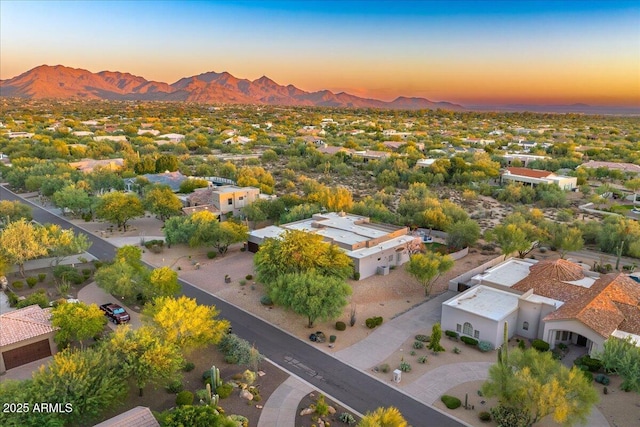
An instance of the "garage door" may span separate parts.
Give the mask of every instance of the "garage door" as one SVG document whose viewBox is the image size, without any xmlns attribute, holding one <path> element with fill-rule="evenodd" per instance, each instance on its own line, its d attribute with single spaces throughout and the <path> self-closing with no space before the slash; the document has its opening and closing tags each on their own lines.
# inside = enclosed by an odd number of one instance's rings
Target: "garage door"
<svg viewBox="0 0 640 427">
<path fill-rule="evenodd" d="M 2 355 L 7 370 L 47 357 L 52 355 L 49 343 L 49 340 L 44 340 L 12 350 L 6 351 Z"/>
</svg>

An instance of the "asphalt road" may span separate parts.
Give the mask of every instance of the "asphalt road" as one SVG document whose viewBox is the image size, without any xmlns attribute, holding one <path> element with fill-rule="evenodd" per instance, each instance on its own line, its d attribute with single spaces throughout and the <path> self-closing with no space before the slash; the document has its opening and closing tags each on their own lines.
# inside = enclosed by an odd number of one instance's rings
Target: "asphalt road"
<svg viewBox="0 0 640 427">
<path fill-rule="evenodd" d="M 413 427 L 432 427 L 461 426 L 464 425 L 408 396 L 316 349 L 311 345 L 296 338 L 240 309 L 233 306 L 203 291 L 187 282 L 180 280 L 184 295 L 196 299 L 200 304 L 215 305 L 219 310 L 222 316 L 231 322 L 235 334 L 255 344 L 261 353 L 277 364 L 301 377 L 322 391 L 334 397 L 359 412 L 364 413 L 380 407 L 396 406 Z M 66 228 L 74 229 L 75 233 L 84 233 L 93 244 L 88 252 L 102 260 L 112 260 L 117 248 L 106 241 L 86 232 L 73 224 L 29 202 L 0 186 L 0 200 L 19 200 L 32 206 L 34 220 L 43 223 L 54 223 Z"/>
</svg>

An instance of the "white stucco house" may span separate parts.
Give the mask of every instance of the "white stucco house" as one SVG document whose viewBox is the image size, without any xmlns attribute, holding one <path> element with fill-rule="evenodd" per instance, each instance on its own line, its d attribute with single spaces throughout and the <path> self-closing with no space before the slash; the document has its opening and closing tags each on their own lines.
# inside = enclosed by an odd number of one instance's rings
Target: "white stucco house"
<svg viewBox="0 0 640 427">
<path fill-rule="evenodd" d="M 549 343 L 552 348 L 561 343 L 584 346 L 591 355 L 603 350 L 603 342 L 611 336 L 623 338 L 630 337 L 640 345 L 640 285 L 622 273 L 601 275 L 587 270 L 581 265 L 563 259 L 542 261 L 510 259 L 472 277 L 468 284 L 470 288 L 443 303 L 441 322 L 443 329 L 457 331 L 460 335 L 490 342 L 496 347 L 503 344 L 504 323 L 508 322 L 509 338 L 516 335 L 531 339 L 541 339 Z"/>
<path fill-rule="evenodd" d="M 520 167 L 507 167 L 501 176 L 502 182 L 509 181 L 519 182 L 524 184 L 528 184 L 532 186 L 540 184 L 554 184 L 564 190 L 572 190 L 577 188 L 577 178 L 573 177 L 557 175 L 555 173 L 547 171 Z"/>
<path fill-rule="evenodd" d="M 301 230 L 322 235 L 325 241 L 335 244 L 339 247 L 352 259 L 355 273 L 359 273 L 360 280 L 378 274 L 388 274 L 390 268 L 402 265 L 409 260 L 409 248 L 417 238 L 409 234 L 409 228 L 385 224 L 371 223 L 368 217 L 332 212 L 333 213 L 314 214 L 312 218 L 307 219 L 277 226 L 271 226 L 252 231 L 249 236 L 248 250 L 256 253 L 264 240 L 270 238 L 277 238 L 287 230 Z"/>
</svg>

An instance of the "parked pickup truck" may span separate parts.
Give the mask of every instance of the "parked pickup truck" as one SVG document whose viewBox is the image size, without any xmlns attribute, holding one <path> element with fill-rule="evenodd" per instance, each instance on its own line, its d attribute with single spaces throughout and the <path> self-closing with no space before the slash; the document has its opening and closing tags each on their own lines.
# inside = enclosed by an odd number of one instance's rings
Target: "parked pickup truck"
<svg viewBox="0 0 640 427">
<path fill-rule="evenodd" d="M 108 303 L 100 305 L 100 309 L 104 312 L 108 319 L 116 324 L 120 324 L 128 322 L 130 320 L 130 316 L 125 309 L 116 304 Z"/>
</svg>

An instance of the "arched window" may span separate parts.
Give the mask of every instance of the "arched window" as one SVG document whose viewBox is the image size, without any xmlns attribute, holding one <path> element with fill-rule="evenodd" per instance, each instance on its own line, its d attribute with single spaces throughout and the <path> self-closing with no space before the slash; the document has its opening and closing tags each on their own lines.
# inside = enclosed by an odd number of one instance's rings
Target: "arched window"
<svg viewBox="0 0 640 427">
<path fill-rule="evenodd" d="M 527 331 L 529 328 L 529 322 L 525 321 L 523 323 L 523 330 Z"/>
<path fill-rule="evenodd" d="M 467 322 L 465 322 L 463 326 L 463 334 L 471 336 L 473 336 L 473 327 L 471 323 Z"/>
</svg>

